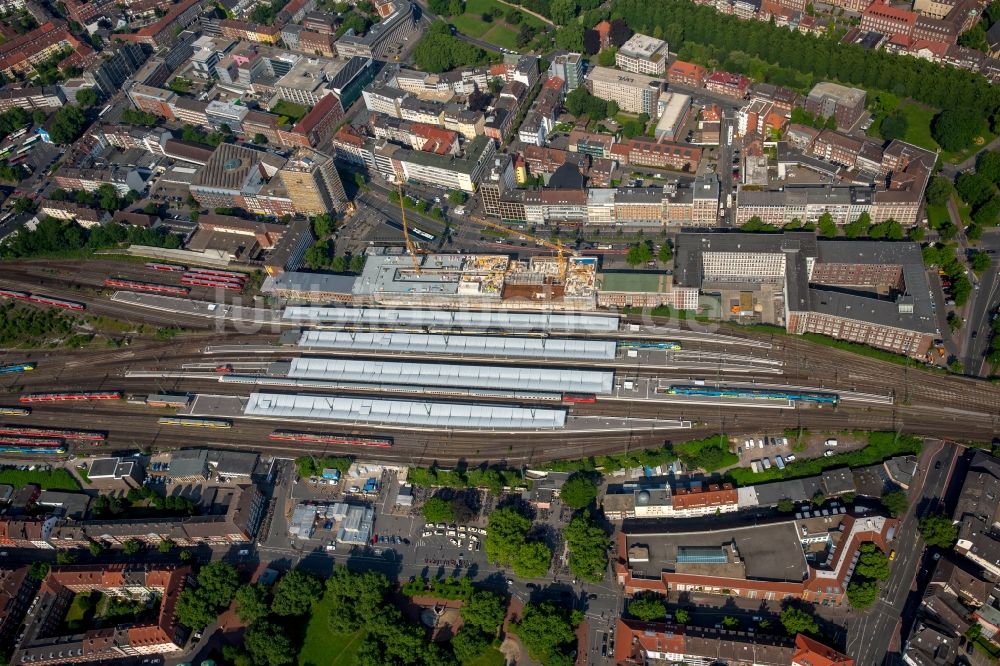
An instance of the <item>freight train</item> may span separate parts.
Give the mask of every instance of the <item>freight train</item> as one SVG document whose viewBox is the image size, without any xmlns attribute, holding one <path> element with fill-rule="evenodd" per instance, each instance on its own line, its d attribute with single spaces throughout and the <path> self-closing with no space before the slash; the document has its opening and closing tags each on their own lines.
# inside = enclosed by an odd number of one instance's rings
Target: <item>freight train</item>
<svg viewBox="0 0 1000 666">
<path fill-rule="evenodd" d="M 133 291 L 154 293 L 158 293 L 187 296 L 191 290 L 187 287 L 146 282 L 117 277 L 110 277 L 104 280 L 104 286 Z"/>
<path fill-rule="evenodd" d="M 19 397 L 19 402 L 23 403 L 44 402 L 83 401 L 91 401 L 118 400 L 122 399 L 122 393 L 118 391 L 85 391 L 81 392 L 51 393 L 42 393 L 24 394 Z"/>
<path fill-rule="evenodd" d="M 293 441 L 350 446 L 359 446 L 381 448 L 390 448 L 393 444 L 392 438 L 319 433 L 314 433 L 283 430 L 275 430 L 269 435 L 269 439 L 279 441 Z"/>
<path fill-rule="evenodd" d="M 20 373 L 34 370 L 38 365 L 34 362 L 22 363 L 9 365 L 0 367 L 0 374 Z"/>
<path fill-rule="evenodd" d="M 162 425 L 175 425 L 191 427 L 216 428 L 232 428 L 232 422 L 227 420 L 215 419 L 208 419 L 185 417 L 162 417 L 158 419 L 158 423 Z"/>
<path fill-rule="evenodd" d="M 839 396 L 835 394 L 801 391 L 786 391 L 761 388 L 714 387 L 681 385 L 675 385 L 665 389 L 657 389 L 657 391 L 671 395 L 736 398 L 747 399 L 759 399 L 835 405 L 839 403 Z"/>
<path fill-rule="evenodd" d="M 106 433 L 95 431 L 74 430 L 5 424 L 0 427 L 0 436 L 8 436 L 51 437 L 63 439 L 97 442 L 104 442 L 107 437 Z"/>
</svg>

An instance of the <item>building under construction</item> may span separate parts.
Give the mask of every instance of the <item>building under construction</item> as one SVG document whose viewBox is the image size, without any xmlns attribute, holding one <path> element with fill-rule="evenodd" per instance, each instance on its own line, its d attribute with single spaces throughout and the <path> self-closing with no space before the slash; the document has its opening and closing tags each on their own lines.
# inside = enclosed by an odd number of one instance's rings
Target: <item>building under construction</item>
<svg viewBox="0 0 1000 666">
<path fill-rule="evenodd" d="M 505 255 L 429 254 L 415 255 L 418 265 L 413 265 L 411 256 L 403 255 L 369 255 L 363 272 L 354 283 L 352 294 L 354 303 L 387 305 L 529 309 L 594 310 L 597 306 L 597 290 L 596 283 L 597 259 L 592 257 L 532 257 L 527 260 L 515 260 Z"/>
</svg>

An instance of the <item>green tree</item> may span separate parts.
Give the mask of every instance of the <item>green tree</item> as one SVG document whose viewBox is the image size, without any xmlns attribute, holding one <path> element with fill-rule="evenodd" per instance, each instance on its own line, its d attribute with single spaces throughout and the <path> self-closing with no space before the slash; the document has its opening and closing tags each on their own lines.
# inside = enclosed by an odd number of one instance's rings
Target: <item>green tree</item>
<svg viewBox="0 0 1000 666">
<path fill-rule="evenodd" d="M 280 616 L 292 616 L 303 615 L 308 612 L 311 607 L 313 600 L 319 597 L 323 588 L 322 582 L 314 575 L 301 570 L 292 570 L 283 576 L 274 587 L 274 594 L 271 607 L 272 612 Z"/>
<path fill-rule="evenodd" d="M 931 124 L 931 135 L 943 149 L 950 151 L 959 151 L 973 145 L 975 139 L 985 132 L 985 122 L 981 114 L 975 110 L 961 106 L 946 108 L 936 115 Z"/>
<path fill-rule="evenodd" d="M 789 606 L 782 611 L 780 617 L 780 621 L 785 630 L 789 635 L 794 636 L 799 633 L 817 635 L 819 630 L 818 625 L 813 615 L 793 606 Z"/>
<path fill-rule="evenodd" d="M 626 258 L 626 263 L 634 267 L 645 264 L 653 259 L 652 241 L 647 240 L 633 245 L 629 249 Z"/>
<path fill-rule="evenodd" d="M 60 108 L 55 114 L 49 133 L 50 137 L 54 143 L 63 145 L 72 143 L 81 135 L 86 119 L 81 109 L 75 105 L 69 104 Z"/>
<path fill-rule="evenodd" d="M 658 254 L 658 258 L 661 263 L 669 263 L 673 257 L 673 251 L 669 240 L 664 240 L 660 247 Z"/>
<path fill-rule="evenodd" d="M 329 622 L 332 631 L 340 633 L 349 633 L 355 631 L 364 625 L 384 608 L 384 598 L 390 588 L 389 580 L 380 573 L 373 571 L 351 573 L 346 566 L 338 565 L 326 583 L 327 593 L 331 607 Z"/>
<path fill-rule="evenodd" d="M 598 55 L 598 61 L 601 66 L 608 67 L 614 67 L 616 62 L 616 56 L 618 49 L 613 47 L 611 47 L 601 51 Z"/>
<path fill-rule="evenodd" d="M 926 516 L 920 520 L 919 528 L 925 542 L 931 546 L 935 546 L 945 549 L 950 548 L 955 542 L 957 538 L 957 530 L 952 521 L 949 517 L 943 514 L 935 514 Z"/>
<path fill-rule="evenodd" d="M 976 168 L 976 172 L 980 175 L 988 179 L 995 184 L 1000 185 L 1000 151 L 985 151 L 978 157 Z"/>
<path fill-rule="evenodd" d="M 265 617 L 269 614 L 271 606 L 269 591 L 266 586 L 258 584 L 248 584 L 240 587 L 235 594 L 236 606 L 236 614 L 244 624 L 249 625 Z"/>
<path fill-rule="evenodd" d="M 127 556 L 132 556 L 137 554 L 141 550 L 141 545 L 139 541 L 135 539 L 127 539 L 123 544 L 123 553 Z"/>
<path fill-rule="evenodd" d="M 487 636 L 474 628 L 463 626 L 459 632 L 455 635 L 451 642 L 451 646 L 457 659 L 464 664 L 469 664 L 480 658 L 485 651 L 489 648 L 490 642 Z"/>
<path fill-rule="evenodd" d="M 177 619 L 183 624 L 193 629 L 201 629 L 215 619 L 220 612 L 230 604 L 238 587 L 238 575 L 235 567 L 225 562 L 219 561 L 207 565 L 201 569 L 197 577 L 197 587 L 185 589 L 178 600 L 176 610 Z"/>
<path fill-rule="evenodd" d="M 460 614 L 464 622 L 464 626 L 474 628 L 491 637 L 496 636 L 503 622 L 506 612 L 506 603 L 501 596 L 487 591 L 477 591 L 460 607 Z"/>
<path fill-rule="evenodd" d="M 736 629 L 739 625 L 739 621 L 735 617 L 729 616 L 724 616 L 721 622 L 722 626 L 727 629 Z"/>
<path fill-rule="evenodd" d="M 829 212 L 825 212 L 818 218 L 818 228 L 821 236 L 825 238 L 835 238 L 838 234 L 838 230 L 837 226 Z"/>
<path fill-rule="evenodd" d="M 158 549 L 160 553 L 168 554 L 175 548 L 175 544 L 170 538 L 162 539 L 158 545 Z"/>
<path fill-rule="evenodd" d="M 578 23 L 574 22 L 561 28 L 556 32 L 555 41 L 557 47 L 568 50 L 572 52 L 583 52 L 583 46 L 584 28 Z"/>
<path fill-rule="evenodd" d="M 871 581 L 863 582 L 852 581 L 849 585 L 847 591 L 848 601 L 853 608 L 860 609 L 864 609 L 869 607 L 874 603 L 877 598 L 879 588 L 877 583 Z"/>
<path fill-rule="evenodd" d="M 602 528 L 590 518 L 589 510 L 574 517 L 564 531 L 564 536 L 569 552 L 569 569 L 579 579 L 592 582 L 598 582 L 604 579 L 605 574 L 608 564 L 608 551 L 611 545 L 611 541 Z"/>
<path fill-rule="evenodd" d="M 439 497 L 431 497 L 425 503 L 422 511 L 425 518 L 428 522 L 435 523 L 452 523 L 454 520 L 454 511 L 451 503 Z"/>
<path fill-rule="evenodd" d="M 512 507 L 505 507 L 496 510 L 489 515 L 487 534 L 484 540 L 484 549 L 490 562 L 510 567 L 516 558 L 517 550 L 523 543 L 531 524 L 530 520 Z"/>
<path fill-rule="evenodd" d="M 575 0 L 552 0 L 549 10 L 548 16 L 556 23 L 560 25 L 565 25 L 575 21 L 577 14 L 577 6 Z"/>
<path fill-rule="evenodd" d="M 882 120 L 879 126 L 879 133 L 884 140 L 888 141 L 896 139 L 903 139 L 908 131 L 908 121 L 906 115 L 898 111 L 889 115 Z"/>
<path fill-rule="evenodd" d="M 288 637 L 286 631 L 274 623 L 266 620 L 259 620 L 247 629 L 244 639 L 244 644 L 254 662 L 261 666 L 283 666 L 293 663 L 296 653 Z"/>
<path fill-rule="evenodd" d="M 265 145 L 269 143 L 268 137 L 261 133 L 255 133 L 253 139 L 253 143 L 260 145 Z"/>
<path fill-rule="evenodd" d="M 96 557 L 100 556 L 105 550 L 103 546 L 100 542 L 95 541 L 91 541 L 88 545 L 88 549 L 92 557 Z"/>
<path fill-rule="evenodd" d="M 986 202 L 995 192 L 995 188 L 991 182 L 985 177 L 979 174 L 966 172 L 959 175 L 956 184 L 956 190 L 961 198 L 970 205 L 974 207 L 978 206 Z"/>
<path fill-rule="evenodd" d="M 593 477 L 587 474 L 578 472 L 567 479 L 560 490 L 560 500 L 572 509 L 581 509 L 588 506 L 593 502 L 597 495 L 598 490 L 597 485 Z"/>
<path fill-rule="evenodd" d="M 75 553 L 71 551 L 62 550 L 57 552 L 56 559 L 57 564 L 62 565 L 69 565 L 74 563 L 77 561 L 77 557 Z"/>
<path fill-rule="evenodd" d="M 666 612 L 666 606 L 662 598 L 658 595 L 652 593 L 634 597 L 628 605 L 628 612 L 634 617 L 640 620 L 649 622 L 656 621 L 664 621 Z"/>
<path fill-rule="evenodd" d="M 951 180 L 944 177 L 938 176 L 932 179 L 928 185 L 926 192 L 926 198 L 929 203 L 936 206 L 942 206 L 946 204 L 954 190 Z"/>
<path fill-rule="evenodd" d="M 94 106 L 97 102 L 97 93 L 91 88 L 86 88 L 77 91 L 76 96 L 76 101 L 82 108 L 86 109 Z"/>
<path fill-rule="evenodd" d="M 862 212 L 858 218 L 852 222 L 848 223 L 844 228 L 845 236 L 852 239 L 862 237 L 868 234 L 869 229 L 871 225 L 871 216 L 866 212 Z"/>
<path fill-rule="evenodd" d="M 32 112 L 31 119 L 34 124 L 39 125 L 43 124 L 47 120 L 47 116 L 46 112 L 40 109 L 37 109 Z"/>
<path fill-rule="evenodd" d="M 558 607 L 548 601 L 540 604 L 525 604 L 521 621 L 511 626 L 511 630 L 515 633 L 528 651 L 530 656 L 544 665 L 553 664 L 563 664 L 575 641 L 574 628 L 566 610 Z"/>
<path fill-rule="evenodd" d="M 349 271 L 358 274 L 362 273 L 366 262 L 366 256 L 361 254 L 351 255 L 349 263 Z"/>
<path fill-rule="evenodd" d="M 795 507 L 794 503 L 791 499 L 785 498 L 781 498 L 777 504 L 777 508 L 780 512 L 785 513 L 792 513 L 795 511 Z"/>
<path fill-rule="evenodd" d="M 860 546 L 859 551 L 860 555 L 855 569 L 855 573 L 863 578 L 875 580 L 887 580 L 890 574 L 888 557 L 878 547 L 871 543 L 865 543 Z"/>
<path fill-rule="evenodd" d="M 512 568 L 515 575 L 524 578 L 541 578 L 546 575 L 551 565 L 552 551 L 543 541 L 525 541 L 518 550 Z"/>
<path fill-rule="evenodd" d="M 456 205 L 461 205 L 465 203 L 467 199 L 467 194 L 460 190 L 450 190 L 448 194 L 448 199 L 451 204 Z"/>
<path fill-rule="evenodd" d="M 194 559 L 194 554 L 189 550 L 185 549 L 180 551 L 179 555 L 180 561 L 187 563 Z"/>
<path fill-rule="evenodd" d="M 334 227 L 333 220 L 329 214 L 323 213 L 312 218 L 312 225 L 314 235 L 319 238 L 324 238 L 332 234 Z"/>
<path fill-rule="evenodd" d="M 690 620 L 690 614 L 688 610 L 682 609 L 678 609 L 674 614 L 674 618 L 677 623 L 682 625 L 686 625 Z"/>
<path fill-rule="evenodd" d="M 897 517 L 905 513 L 908 507 L 908 500 L 905 492 L 897 490 L 885 494 L 881 499 L 882 505 L 889 511 L 892 516 Z"/>
<path fill-rule="evenodd" d="M 98 187 L 96 192 L 98 199 L 99 206 L 104 210 L 109 211 L 115 211 L 119 209 L 120 205 L 120 201 L 117 189 L 112 185 L 108 183 L 104 183 Z"/>
<path fill-rule="evenodd" d="M 29 576 L 38 581 L 44 580 L 52 567 L 47 562 L 35 561 L 29 566 Z"/>
<path fill-rule="evenodd" d="M 978 206 L 973 212 L 971 217 L 976 226 L 980 227 L 995 227 L 1000 219 L 1000 195 L 994 193 L 983 203 Z M 967 236 L 970 240 L 974 240 L 967 231 Z"/>
</svg>

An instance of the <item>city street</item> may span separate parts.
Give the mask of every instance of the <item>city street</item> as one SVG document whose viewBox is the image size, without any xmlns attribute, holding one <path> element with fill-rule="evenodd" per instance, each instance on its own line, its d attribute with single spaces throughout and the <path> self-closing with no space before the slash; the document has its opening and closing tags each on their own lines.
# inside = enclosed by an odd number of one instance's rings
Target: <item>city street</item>
<svg viewBox="0 0 1000 666">
<path fill-rule="evenodd" d="M 993 314 L 1000 308 L 1000 232 L 993 227 L 984 232 L 979 248 L 990 253 L 991 265 L 978 279 L 978 288 L 973 290 L 971 304 L 967 310 L 967 318 L 961 333 L 965 336 L 964 353 L 962 359 L 965 372 L 971 375 L 985 376 L 989 374 L 989 368 L 985 366 L 985 356 L 989 347 Z"/>
<path fill-rule="evenodd" d="M 894 666 L 902 661 L 898 653 L 904 608 L 911 606 L 914 597 L 919 598 L 920 588 L 917 584 L 918 577 L 927 573 L 924 548 L 918 529 L 919 518 L 935 510 L 949 482 L 959 448 L 939 440 L 931 440 L 926 443 L 920 462 L 916 486 L 909 494 L 910 506 L 897 533 L 897 540 L 893 545 L 898 555 L 892 564 L 890 578 L 882 583 L 880 598 L 865 612 L 853 612 L 848 619 L 847 651 L 860 664 L 880 664 Z M 881 662 L 880 655 L 886 655 Z"/>
</svg>

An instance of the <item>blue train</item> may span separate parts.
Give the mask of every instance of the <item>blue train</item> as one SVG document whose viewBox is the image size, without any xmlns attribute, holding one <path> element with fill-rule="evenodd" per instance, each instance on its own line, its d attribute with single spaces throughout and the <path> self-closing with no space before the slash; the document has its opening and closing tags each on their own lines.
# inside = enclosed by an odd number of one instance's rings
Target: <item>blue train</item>
<svg viewBox="0 0 1000 666">
<path fill-rule="evenodd" d="M 776 400 L 809 403 L 836 405 L 839 401 L 839 396 L 834 394 L 800 391 L 785 391 L 761 388 L 715 387 L 683 385 L 675 385 L 661 391 L 671 395 L 677 395 Z"/>
<path fill-rule="evenodd" d="M 24 363 L 9 365 L 0 367 L 0 374 L 17 373 L 34 370 L 37 365 L 35 362 L 28 362 Z"/>
<path fill-rule="evenodd" d="M 681 344 L 672 341 L 664 342 L 641 341 L 635 340 L 623 340 L 618 345 L 623 348 L 640 349 L 660 349 L 674 351 L 681 350 Z"/>
</svg>

